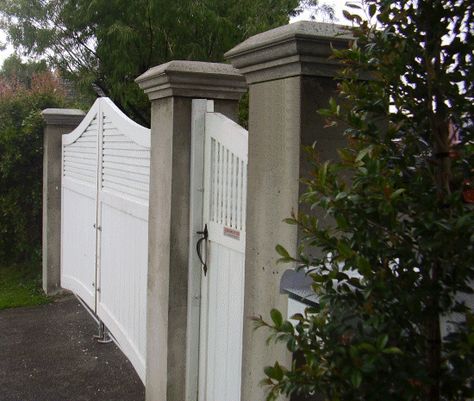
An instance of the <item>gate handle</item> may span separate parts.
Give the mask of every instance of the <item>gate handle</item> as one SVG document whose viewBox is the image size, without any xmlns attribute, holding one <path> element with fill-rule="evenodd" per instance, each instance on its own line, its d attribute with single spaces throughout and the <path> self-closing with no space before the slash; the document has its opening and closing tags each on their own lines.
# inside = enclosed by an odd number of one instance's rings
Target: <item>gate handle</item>
<svg viewBox="0 0 474 401">
<path fill-rule="evenodd" d="M 206 276 L 207 272 L 207 264 L 203 260 L 201 252 L 201 245 L 203 241 L 207 241 L 208 237 L 208 235 L 207 224 L 206 224 L 203 231 L 199 231 L 196 233 L 203 236 L 197 241 L 196 248 L 197 254 L 200 261 L 201 262 L 203 271 L 205 276 Z"/>
</svg>

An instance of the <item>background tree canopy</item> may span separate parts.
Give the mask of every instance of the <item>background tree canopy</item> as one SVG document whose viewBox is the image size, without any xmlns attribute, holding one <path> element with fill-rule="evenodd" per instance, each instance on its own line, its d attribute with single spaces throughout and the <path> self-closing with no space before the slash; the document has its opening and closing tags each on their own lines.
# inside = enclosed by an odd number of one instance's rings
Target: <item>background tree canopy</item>
<svg viewBox="0 0 474 401">
<path fill-rule="evenodd" d="M 42 120 L 40 110 L 50 107 L 72 106 L 64 83 L 73 83 L 76 87 L 74 103 L 86 106 L 96 95 L 94 91 L 110 97 L 123 111 L 143 125 L 149 125 L 149 104 L 147 98 L 134 82 L 135 78 L 151 67 L 175 59 L 183 59 L 220 62 L 226 51 L 253 34 L 287 23 L 290 15 L 298 14 L 304 6 L 332 17 L 332 10 L 326 6 L 320 8 L 317 0 L 132 0 L 2 0 L 0 4 L 0 27 L 7 31 L 10 43 L 24 55 L 41 61 L 25 62 L 16 55 L 6 60 L 0 73 L 0 256 L 5 260 L 27 259 L 39 254 L 41 225 Z M 50 73 L 52 67 L 62 78 Z"/>
<path fill-rule="evenodd" d="M 7 30 L 10 42 L 27 55 L 43 57 L 60 70 L 63 75 L 86 88 L 93 86 L 111 98 L 130 116 L 142 124 L 148 124 L 149 119 L 147 99 L 133 80 L 150 67 L 175 59 L 221 62 L 225 52 L 248 37 L 259 32 L 288 23 L 289 17 L 300 12 L 302 6 L 319 9 L 317 0 L 277 0 L 133 0 L 5 0 L 0 3 L 1 27 Z M 322 11 L 331 16 L 331 9 L 323 6 Z"/>
</svg>

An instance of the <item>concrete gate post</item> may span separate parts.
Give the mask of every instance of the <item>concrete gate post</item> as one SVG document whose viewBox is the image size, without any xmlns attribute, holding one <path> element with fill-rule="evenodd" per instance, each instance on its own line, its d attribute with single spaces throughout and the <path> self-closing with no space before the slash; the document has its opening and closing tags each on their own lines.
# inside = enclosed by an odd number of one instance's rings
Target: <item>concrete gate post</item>
<svg viewBox="0 0 474 401">
<path fill-rule="evenodd" d="M 60 263 L 61 241 L 61 199 L 62 155 L 62 135 L 71 132 L 82 120 L 85 114 L 82 110 L 70 109 L 57 109 L 52 108 L 43 110 L 42 115 L 46 123 L 43 141 L 43 211 L 42 234 L 42 279 L 44 292 L 49 295 L 56 293 L 60 288 Z"/>
<path fill-rule="evenodd" d="M 197 384 L 190 384 L 190 375 L 197 375 L 197 363 L 193 366 L 186 349 L 191 336 L 188 317 L 189 304 L 188 291 L 190 284 L 188 276 L 190 204 L 191 122 L 192 98 L 214 99 L 214 110 L 236 120 L 238 100 L 246 90 L 245 79 L 231 65 L 199 62 L 174 61 L 152 68 L 135 80 L 151 99 L 151 162 L 149 216 L 149 261 L 147 307 L 147 348 L 146 401 L 173 401 L 196 400 Z"/>
<path fill-rule="evenodd" d="M 317 110 L 328 105 L 329 98 L 335 94 L 336 84 L 333 78 L 338 67 L 337 63 L 328 59 L 331 53 L 331 46 L 339 48 L 348 46 L 349 35 L 339 36 L 342 28 L 334 25 L 303 21 L 274 29 L 252 37 L 229 51 L 226 56 L 245 77 L 249 86 L 249 135 L 248 182 L 244 317 L 242 384 L 242 401 L 264 401 L 266 392 L 259 384 L 264 375 L 263 368 L 277 361 L 287 366 L 291 363 L 291 356 L 282 344 L 266 346 L 265 341 L 270 332 L 261 329 L 256 331 L 249 317 L 262 315 L 265 319 L 270 320 L 269 313 L 272 308 L 277 308 L 285 315 L 288 303 L 287 297 L 280 294 L 280 278 L 286 267 L 275 264 L 278 257 L 274 247 L 280 243 L 292 254 L 297 253 L 297 227 L 285 224 L 282 220 L 298 209 L 298 200 L 301 189 L 300 179 L 304 174 L 305 164 L 301 146 L 314 144 L 315 140 L 322 160 L 335 157 L 337 148 L 343 145 L 341 128 L 323 129 L 324 123 L 323 118 L 317 114 Z"/>
</svg>

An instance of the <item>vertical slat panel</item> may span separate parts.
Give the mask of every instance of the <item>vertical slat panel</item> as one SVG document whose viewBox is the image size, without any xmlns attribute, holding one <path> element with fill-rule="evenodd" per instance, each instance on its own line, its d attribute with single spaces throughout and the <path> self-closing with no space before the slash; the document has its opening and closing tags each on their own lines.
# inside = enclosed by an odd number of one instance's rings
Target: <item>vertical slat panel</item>
<svg viewBox="0 0 474 401">
<path fill-rule="evenodd" d="M 236 167 L 235 194 L 235 228 L 239 230 L 240 229 L 239 224 L 240 215 L 239 210 L 239 206 L 240 192 L 239 188 L 240 182 L 240 158 L 236 157 Z"/>
<path fill-rule="evenodd" d="M 225 212 L 226 216 L 225 223 L 226 226 L 230 226 L 230 191 L 231 169 L 230 162 L 232 154 L 229 150 L 230 149 L 226 149 L 227 162 L 226 169 L 226 178 L 225 182 L 226 198 Z"/>
<path fill-rule="evenodd" d="M 244 161 L 241 160 L 240 165 L 240 187 L 239 208 L 239 213 L 240 217 L 239 222 L 239 229 L 242 230 L 243 228 L 243 221 L 245 217 L 245 212 L 243 208 L 243 203 L 244 191 L 243 187 L 247 184 L 244 178 Z"/>
<path fill-rule="evenodd" d="M 213 141 L 215 145 L 215 162 L 213 166 L 213 171 L 215 171 L 215 184 L 212 188 L 214 192 L 212 197 L 214 198 L 214 217 L 213 221 L 217 221 L 218 220 L 219 200 L 218 194 L 219 188 L 219 145 L 214 139 Z"/>
<path fill-rule="evenodd" d="M 245 223 L 246 225 L 245 215 L 247 200 L 247 164 L 243 162 L 243 175 L 242 196 L 242 222 L 241 227 L 242 225 L 242 231 L 246 231 Z"/>
<path fill-rule="evenodd" d="M 226 187 L 227 181 L 226 177 L 227 173 L 227 151 L 228 150 L 223 147 L 222 146 L 223 151 L 223 155 L 222 176 L 222 191 L 223 195 L 222 200 L 222 215 L 221 224 L 225 225 L 226 223 L 226 204 L 227 200 Z"/>
<path fill-rule="evenodd" d="M 214 139 L 211 139 L 211 144 L 210 161 L 211 165 L 210 174 L 210 194 L 215 194 L 216 182 L 216 170 L 215 172 L 216 164 L 215 160 L 216 156 L 216 143 Z M 215 217 L 216 209 L 216 203 L 215 196 L 210 195 L 209 199 L 210 203 L 210 211 L 209 215 L 211 218 Z"/>
<path fill-rule="evenodd" d="M 215 154 L 211 153 L 211 160 L 205 160 L 204 167 L 213 171 L 203 175 L 211 177 L 210 182 L 204 182 L 210 192 L 208 204 L 203 204 L 211 213 L 204 212 L 204 216 L 209 216 L 209 253 L 207 257 L 208 275 L 202 281 L 202 321 L 206 325 L 201 327 L 201 336 L 206 337 L 201 341 L 200 358 L 200 378 L 199 401 L 240 401 L 243 313 L 244 257 L 244 248 L 245 234 L 244 229 L 245 210 L 247 147 L 247 135 L 242 128 L 218 113 L 208 113 L 206 117 L 206 142 L 215 146 Z"/>
<path fill-rule="evenodd" d="M 216 222 L 221 223 L 222 221 L 222 148 L 220 143 L 217 143 L 218 149 L 217 175 L 217 203 L 216 207 L 217 209 L 217 213 Z"/>
<path fill-rule="evenodd" d="M 239 230 L 243 230 L 244 224 L 244 214 L 246 198 L 246 163 L 241 159 L 227 149 L 225 149 L 221 143 L 212 138 L 212 151 L 211 149 L 210 174 L 211 180 L 209 184 L 210 192 L 209 217 L 211 221 Z"/>
<path fill-rule="evenodd" d="M 229 216 L 230 214 L 229 225 L 230 227 L 234 227 L 235 213 L 234 209 L 235 199 L 235 190 L 234 186 L 235 180 L 235 156 L 232 152 L 231 155 L 231 165 L 230 178 L 231 176 L 230 183 L 230 199 Z"/>
</svg>

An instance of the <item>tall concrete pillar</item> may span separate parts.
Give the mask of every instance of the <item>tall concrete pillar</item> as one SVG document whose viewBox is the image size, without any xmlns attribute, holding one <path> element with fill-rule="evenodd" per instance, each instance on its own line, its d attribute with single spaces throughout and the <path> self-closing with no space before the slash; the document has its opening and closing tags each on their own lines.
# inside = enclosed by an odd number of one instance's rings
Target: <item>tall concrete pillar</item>
<svg viewBox="0 0 474 401">
<path fill-rule="evenodd" d="M 46 123 L 44 131 L 43 148 L 43 212 L 42 235 L 42 249 L 43 289 L 48 296 L 56 293 L 60 288 L 60 266 L 61 234 L 61 203 L 62 135 L 71 132 L 82 120 L 86 113 L 75 109 L 57 109 L 51 108 L 43 110 L 42 115 Z"/>
<path fill-rule="evenodd" d="M 279 292 L 281 275 L 287 266 L 277 265 L 276 244 L 282 244 L 292 254 L 296 254 L 298 229 L 281 221 L 298 210 L 298 201 L 301 190 L 300 178 L 304 175 L 304 156 L 302 146 L 316 143 L 322 160 L 335 157 L 337 148 L 343 145 L 342 128 L 324 129 L 324 120 L 316 111 L 327 106 L 329 98 L 335 94 L 336 84 L 333 78 L 338 67 L 336 62 L 328 59 L 331 53 L 331 46 L 339 48 L 348 46 L 348 35 L 339 36 L 342 28 L 335 25 L 304 21 L 274 29 L 252 37 L 229 51 L 226 56 L 245 77 L 249 86 L 249 135 L 246 252 L 242 381 L 242 401 L 264 401 L 266 391 L 258 384 L 264 376 L 263 368 L 277 361 L 289 367 L 291 356 L 284 345 L 264 344 L 270 332 L 260 329 L 255 331 L 253 322 L 248 318 L 260 315 L 270 321 L 269 313 L 272 308 L 276 308 L 286 315 L 288 300 Z"/>
<path fill-rule="evenodd" d="M 195 400 L 197 393 L 197 359 L 190 357 L 190 353 L 197 352 L 188 345 L 194 341 L 190 336 L 195 336 L 189 322 L 190 299 L 188 295 L 190 284 L 188 272 L 190 221 L 191 110 L 192 98 L 213 99 L 215 111 L 220 112 L 236 120 L 238 99 L 246 90 L 245 78 L 229 65 L 198 62 L 174 61 L 150 69 L 135 80 L 151 99 L 151 161 L 149 227 L 149 261 L 147 307 L 147 350 L 146 401 L 176 401 Z"/>
</svg>

